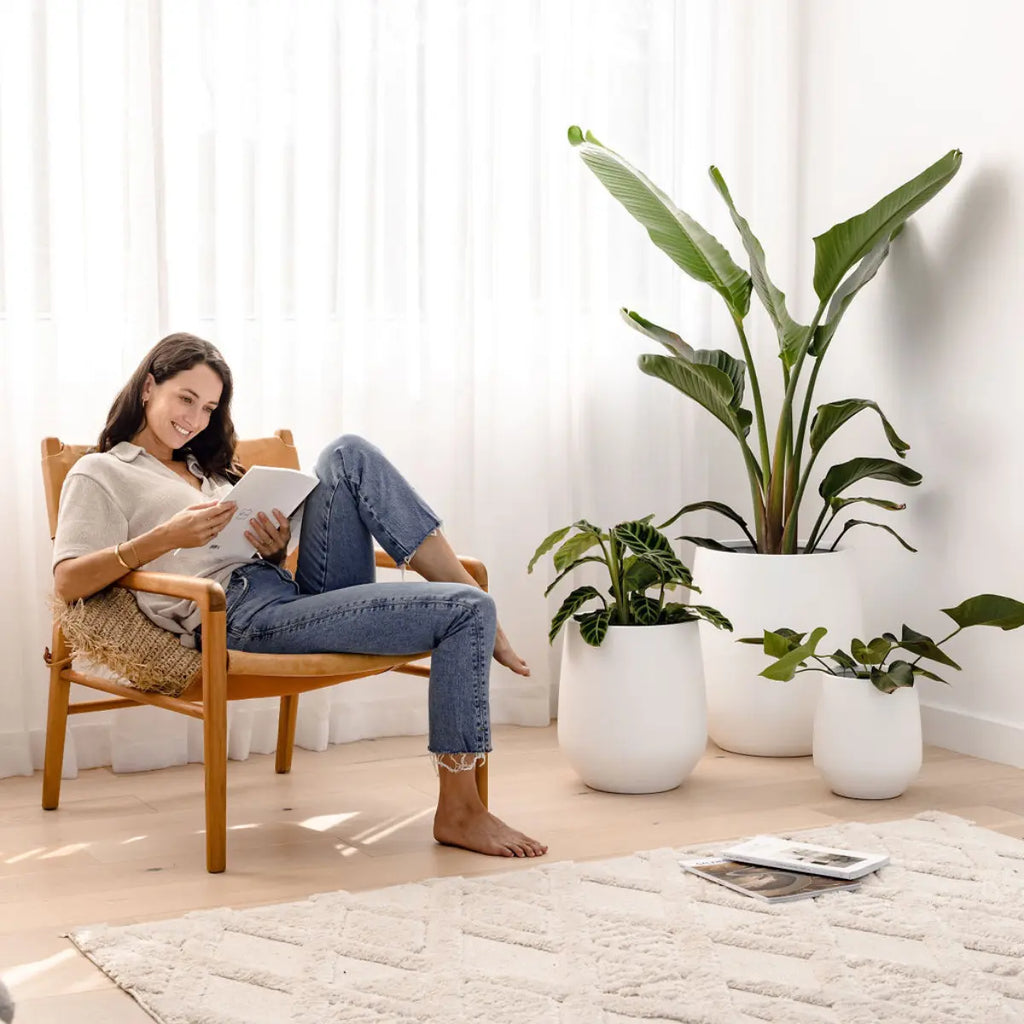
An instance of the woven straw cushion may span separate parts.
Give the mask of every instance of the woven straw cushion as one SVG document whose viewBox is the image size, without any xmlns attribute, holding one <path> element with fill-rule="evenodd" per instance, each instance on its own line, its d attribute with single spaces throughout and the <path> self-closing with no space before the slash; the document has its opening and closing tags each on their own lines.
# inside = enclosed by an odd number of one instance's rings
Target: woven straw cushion
<svg viewBox="0 0 1024 1024">
<path fill-rule="evenodd" d="M 200 652 L 182 646 L 177 635 L 155 625 L 143 614 L 131 592 L 121 587 L 111 586 L 86 600 L 57 606 L 57 619 L 73 652 L 100 663 L 122 676 L 140 690 L 176 696 L 181 694 L 202 669 Z"/>
</svg>

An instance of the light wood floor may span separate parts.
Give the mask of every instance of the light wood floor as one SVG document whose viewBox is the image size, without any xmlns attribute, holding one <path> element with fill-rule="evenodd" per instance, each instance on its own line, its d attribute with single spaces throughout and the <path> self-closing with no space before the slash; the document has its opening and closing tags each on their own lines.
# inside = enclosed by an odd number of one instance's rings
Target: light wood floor
<svg viewBox="0 0 1024 1024">
<path fill-rule="evenodd" d="M 315 754 L 296 749 L 292 774 L 276 776 L 271 755 L 229 764 L 227 873 L 215 877 L 205 873 L 200 764 L 122 776 L 97 768 L 64 783 L 60 810 L 46 813 L 39 808 L 41 777 L 0 780 L 0 973 L 11 986 L 18 1004 L 15 1024 L 143 1024 L 151 1019 L 70 946 L 61 933 L 79 924 L 151 920 L 205 907 L 254 905 L 298 899 L 319 891 L 373 888 L 436 876 L 518 870 L 546 861 L 606 858 L 632 852 L 854 820 L 889 820 L 936 808 L 1024 838 L 1024 771 L 932 748 L 917 783 L 901 799 L 879 802 L 850 801 L 828 793 L 808 758 L 766 759 L 727 754 L 712 746 L 687 783 L 673 792 L 643 797 L 595 793 L 581 784 L 561 756 L 554 729 L 496 728 L 491 770 L 491 807 L 499 816 L 551 845 L 542 861 L 509 861 L 436 846 L 430 832 L 436 782 L 420 737 L 365 741 Z"/>
</svg>

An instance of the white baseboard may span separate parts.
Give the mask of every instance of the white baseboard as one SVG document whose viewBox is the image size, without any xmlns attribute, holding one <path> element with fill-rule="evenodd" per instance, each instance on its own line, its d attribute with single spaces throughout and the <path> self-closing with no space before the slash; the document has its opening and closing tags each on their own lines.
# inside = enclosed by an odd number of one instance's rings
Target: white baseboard
<svg viewBox="0 0 1024 1024">
<path fill-rule="evenodd" d="M 960 753 L 1024 769 L 1024 726 L 937 705 L 926 706 L 922 704 L 921 708 L 924 742 Z"/>
</svg>

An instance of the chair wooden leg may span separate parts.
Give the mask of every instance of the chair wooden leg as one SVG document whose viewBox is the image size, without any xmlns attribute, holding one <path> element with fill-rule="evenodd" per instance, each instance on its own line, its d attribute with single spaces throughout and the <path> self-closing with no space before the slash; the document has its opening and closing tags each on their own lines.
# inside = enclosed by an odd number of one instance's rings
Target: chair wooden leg
<svg viewBox="0 0 1024 1024">
<path fill-rule="evenodd" d="M 65 666 L 61 663 L 70 656 L 70 650 L 59 627 L 55 627 L 53 631 L 48 705 L 45 744 L 42 796 L 42 807 L 47 810 L 57 809 L 59 803 L 70 694 L 70 682 L 60 676 Z"/>
<path fill-rule="evenodd" d="M 475 770 L 475 779 L 478 792 L 481 800 L 486 808 L 488 805 L 488 781 L 489 755 L 485 755 L 484 759 L 477 764 Z"/>
<path fill-rule="evenodd" d="M 204 753 L 207 869 L 210 873 L 224 872 L 226 865 L 226 787 L 227 753 L 226 646 L 223 610 L 211 613 L 213 629 L 204 632 L 203 653 Z"/>
<path fill-rule="evenodd" d="M 299 694 L 283 695 L 280 699 L 279 724 L 275 764 L 276 772 L 282 774 L 290 772 L 292 763 L 299 697 Z"/>
</svg>

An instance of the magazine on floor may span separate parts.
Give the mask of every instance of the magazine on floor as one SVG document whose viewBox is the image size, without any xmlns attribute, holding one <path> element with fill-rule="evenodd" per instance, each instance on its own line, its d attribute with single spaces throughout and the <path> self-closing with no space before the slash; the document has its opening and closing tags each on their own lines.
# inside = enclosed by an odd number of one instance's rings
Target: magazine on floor
<svg viewBox="0 0 1024 1024">
<path fill-rule="evenodd" d="M 758 835 L 746 841 L 724 848 L 721 852 L 722 856 L 742 863 L 808 873 L 838 879 L 852 880 L 860 878 L 888 864 L 889 855 L 833 848 L 795 841 L 771 835 Z"/>
<path fill-rule="evenodd" d="M 827 892 L 856 890 L 862 882 L 832 878 L 770 867 L 751 865 L 717 857 L 678 861 L 686 870 L 707 880 L 718 883 L 744 895 L 769 903 L 780 903 L 818 896 Z"/>
</svg>

